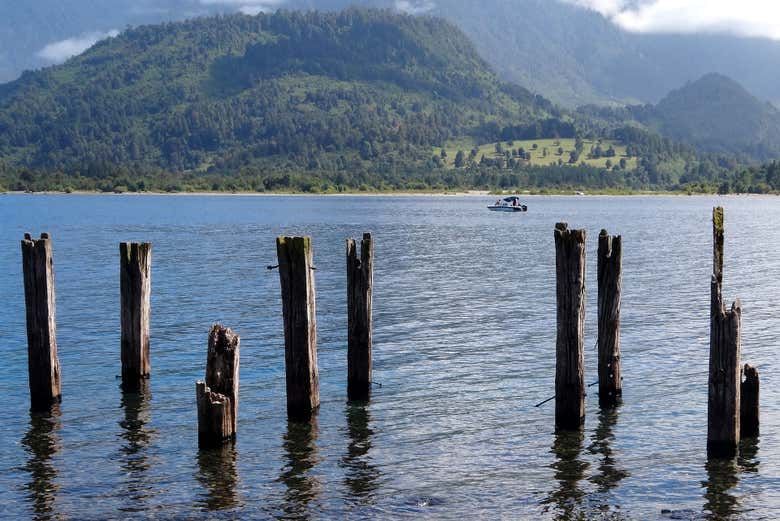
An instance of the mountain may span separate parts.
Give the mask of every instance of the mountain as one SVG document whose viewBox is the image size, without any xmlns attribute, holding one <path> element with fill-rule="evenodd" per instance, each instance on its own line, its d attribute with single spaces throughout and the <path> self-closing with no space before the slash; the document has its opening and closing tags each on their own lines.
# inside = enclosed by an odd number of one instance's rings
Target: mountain
<svg viewBox="0 0 780 521">
<path fill-rule="evenodd" d="M 741 153 L 760 159 L 776 159 L 780 157 L 780 111 L 767 102 L 761 102 L 735 81 L 722 74 L 709 74 L 670 93 L 657 104 L 647 121 L 651 126 L 672 139 L 692 144 L 701 149 L 714 152 Z"/>
<path fill-rule="evenodd" d="M 90 33 L 121 30 L 130 25 L 180 19 L 203 14 L 261 7 L 269 8 L 338 10 L 351 5 L 396 8 L 443 17 L 462 29 L 473 42 L 481 55 L 504 80 L 517 83 L 566 107 L 588 104 L 656 103 L 673 89 L 712 71 L 729 75 L 761 99 L 780 102 L 780 42 L 760 38 L 744 38 L 722 34 L 635 34 L 624 31 L 599 14 L 559 0 L 485 0 L 477 4 L 469 0 L 317 0 L 256 1 L 209 0 L 37 0 L 33 2 L 7 2 L 3 7 L 4 23 L 0 30 L 0 81 L 16 77 L 23 68 L 39 67 L 48 63 L 37 54 L 49 43 Z"/>
<path fill-rule="evenodd" d="M 709 73 L 670 92 L 658 104 L 634 105 L 619 107 L 584 106 L 577 110 L 579 127 L 603 134 L 619 128 L 632 127 L 659 134 L 675 142 L 687 144 L 704 153 L 734 156 L 747 162 L 768 161 L 780 158 L 780 111 L 770 103 L 760 101 L 733 79 L 718 73 Z"/>
<path fill-rule="evenodd" d="M 471 0 L 436 0 L 430 13 L 447 19 L 458 25 L 474 42 L 479 52 L 504 79 L 518 83 L 564 106 L 571 107 L 589 103 L 609 104 L 656 103 L 673 89 L 710 72 L 717 72 L 731 76 L 759 98 L 780 102 L 780 42 L 761 38 L 745 38 L 723 34 L 641 34 L 624 31 L 600 14 L 559 0 L 485 0 L 477 6 Z"/>
<path fill-rule="evenodd" d="M 109 169 L 159 169 L 176 172 L 191 171 L 238 174 L 243 171 L 286 172 L 332 172 L 391 171 L 431 160 L 432 148 L 454 138 L 488 142 L 504 137 L 540 137 L 540 132 L 572 138 L 575 130 L 549 102 L 523 89 L 500 82 L 462 32 L 441 19 L 403 15 L 387 11 L 352 9 L 339 13 L 283 12 L 254 16 L 234 15 L 135 28 L 103 41 L 63 65 L 24 74 L 19 80 L 0 86 L 0 156 L 8 165 L 100 175 Z"/>
</svg>

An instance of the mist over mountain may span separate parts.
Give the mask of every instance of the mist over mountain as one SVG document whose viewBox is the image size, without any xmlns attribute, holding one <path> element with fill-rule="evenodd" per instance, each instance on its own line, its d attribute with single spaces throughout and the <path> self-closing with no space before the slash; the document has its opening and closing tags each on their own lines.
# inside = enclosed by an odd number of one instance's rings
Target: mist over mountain
<svg viewBox="0 0 780 521">
<path fill-rule="evenodd" d="M 638 34 L 625 31 L 597 12 L 557 0 L 486 0 L 478 4 L 464 0 L 116 0 L 39 0 L 35 2 L 10 3 L 2 7 L 5 20 L 0 28 L 0 81 L 14 79 L 24 68 L 35 68 L 52 63 L 57 56 L 125 26 L 179 19 L 218 12 L 256 12 L 275 8 L 335 10 L 351 5 L 387 7 L 416 14 L 424 13 L 444 17 L 462 28 L 482 56 L 502 78 L 515 82 L 567 107 L 593 103 L 656 103 L 670 91 L 709 72 L 718 72 L 732 77 L 758 98 L 776 102 L 780 100 L 780 43 L 764 38 L 748 38 L 719 34 Z"/>
</svg>

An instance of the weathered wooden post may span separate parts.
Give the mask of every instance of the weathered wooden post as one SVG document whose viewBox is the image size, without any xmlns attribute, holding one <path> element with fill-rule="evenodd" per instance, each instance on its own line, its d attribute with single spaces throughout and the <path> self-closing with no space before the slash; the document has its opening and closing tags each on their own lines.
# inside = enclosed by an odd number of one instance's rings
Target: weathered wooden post
<svg viewBox="0 0 780 521">
<path fill-rule="evenodd" d="M 556 390 L 556 430 L 577 430 L 583 425 L 585 413 L 584 343 L 583 339 L 585 312 L 585 246 L 586 234 L 585 230 L 569 230 L 567 223 L 557 223 L 555 229 L 557 293 Z"/>
<path fill-rule="evenodd" d="M 373 274 L 373 243 L 371 234 L 367 233 L 362 238 L 360 255 L 358 259 L 356 241 L 351 239 L 347 241 L 347 282 L 348 320 L 348 400 L 353 401 L 363 401 L 368 399 L 370 394 L 372 363 L 372 296 Z"/>
<path fill-rule="evenodd" d="M 57 351 L 56 332 L 56 301 L 51 239 L 47 233 L 42 233 L 39 240 L 32 239 L 30 234 L 26 234 L 21 242 L 25 296 L 28 348 L 28 369 L 31 400 L 31 409 L 37 411 L 47 410 L 51 405 L 61 400 L 60 368 Z"/>
<path fill-rule="evenodd" d="M 757 369 L 749 364 L 745 364 L 743 372 L 744 374 L 744 380 L 741 384 L 741 413 L 740 423 L 741 437 L 746 438 L 755 437 L 759 435 L 759 376 Z"/>
<path fill-rule="evenodd" d="M 122 242 L 120 246 L 121 340 L 121 355 L 123 387 L 128 390 L 138 388 L 141 380 L 149 377 L 151 372 L 149 327 L 150 321 L 151 269 L 151 243 L 130 243 Z"/>
<path fill-rule="evenodd" d="M 613 237 L 607 234 L 606 230 L 602 230 L 599 236 L 598 257 L 598 356 L 599 402 L 602 407 L 613 407 L 619 402 L 622 391 L 621 360 L 620 345 L 620 314 L 622 283 L 622 240 L 620 236 Z"/>
<path fill-rule="evenodd" d="M 741 339 L 741 303 L 737 299 L 729 312 L 724 309 L 722 292 L 724 244 L 724 215 L 723 208 L 719 207 L 713 210 L 713 238 L 714 242 L 713 273 L 711 281 L 711 323 L 710 342 L 708 416 L 708 440 L 707 445 L 708 455 L 712 457 L 732 457 L 736 454 L 740 438 L 740 408 L 741 366 L 740 361 Z"/>
<path fill-rule="evenodd" d="M 314 279 L 313 252 L 310 237 L 277 237 L 277 248 L 283 308 L 285 345 L 286 386 L 288 417 L 295 420 L 309 420 L 320 405 L 317 357 L 316 326 L 316 309 Z"/>
<path fill-rule="evenodd" d="M 224 442 L 235 438 L 237 431 L 237 421 L 239 380 L 240 338 L 229 329 L 215 324 L 209 333 L 206 373 L 205 381 L 197 381 L 196 386 L 199 444 L 203 448 L 218 446 Z"/>
</svg>

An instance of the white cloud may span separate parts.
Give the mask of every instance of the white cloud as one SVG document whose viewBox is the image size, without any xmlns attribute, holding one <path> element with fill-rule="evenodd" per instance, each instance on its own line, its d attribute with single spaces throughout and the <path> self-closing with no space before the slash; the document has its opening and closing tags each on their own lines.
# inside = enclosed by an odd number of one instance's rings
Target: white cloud
<svg viewBox="0 0 780 521">
<path fill-rule="evenodd" d="M 287 1 L 285 0 L 200 0 L 200 3 L 204 5 L 224 5 L 233 7 L 245 14 L 252 15 L 256 15 L 262 12 L 266 12 L 274 10 Z"/>
<path fill-rule="evenodd" d="M 688 33 L 711 32 L 736 34 L 741 36 L 764 37 L 780 40 L 780 2 L 773 0 L 742 0 L 738 2 L 731 0 L 563 0 L 599 12 L 624 29 L 632 32 L 651 33 Z"/>
<path fill-rule="evenodd" d="M 396 0 L 394 5 L 397 10 L 410 14 L 416 15 L 428 12 L 435 8 L 435 3 L 430 0 Z"/>
<path fill-rule="evenodd" d="M 51 43 L 42 48 L 37 54 L 41 58 L 52 63 L 61 63 L 73 56 L 80 54 L 101 40 L 110 37 L 116 37 L 120 32 L 116 30 L 112 30 L 105 32 L 93 32 L 85 33 L 79 36 Z"/>
</svg>

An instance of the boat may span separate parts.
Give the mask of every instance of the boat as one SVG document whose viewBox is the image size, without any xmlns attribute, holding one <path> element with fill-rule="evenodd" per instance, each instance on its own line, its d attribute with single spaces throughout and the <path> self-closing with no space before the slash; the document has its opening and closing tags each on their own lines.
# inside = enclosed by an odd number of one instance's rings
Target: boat
<svg viewBox="0 0 780 521">
<path fill-rule="evenodd" d="M 516 196 L 512 196 L 502 199 L 504 200 L 499 199 L 495 204 L 488 206 L 489 211 L 510 212 L 527 212 L 527 206 L 521 203 L 520 198 Z"/>
</svg>

